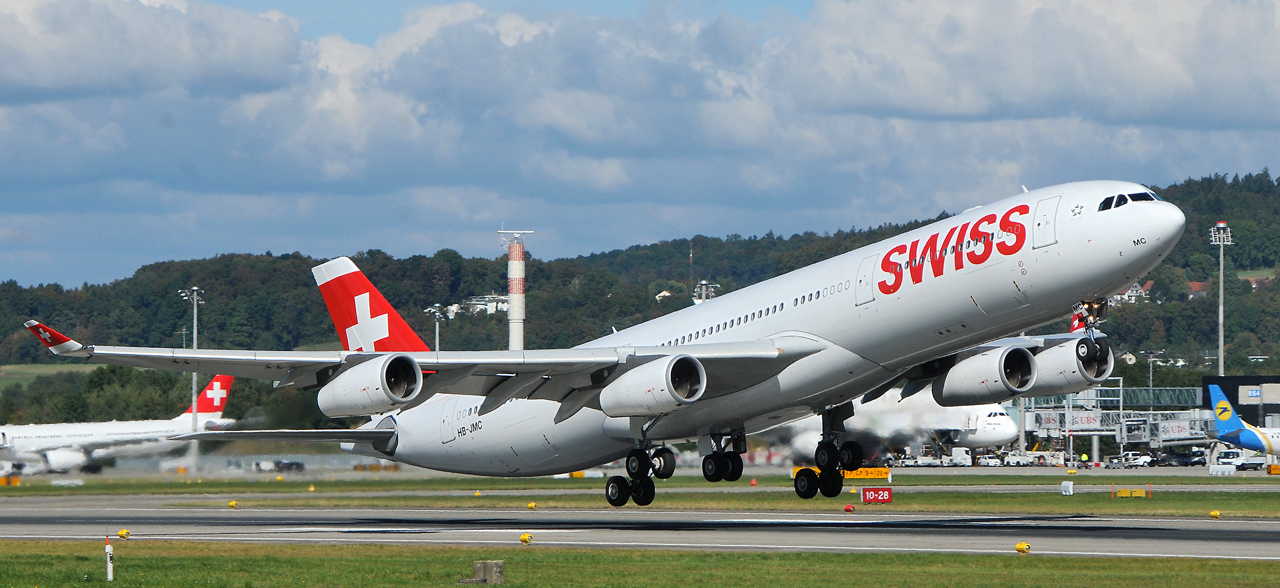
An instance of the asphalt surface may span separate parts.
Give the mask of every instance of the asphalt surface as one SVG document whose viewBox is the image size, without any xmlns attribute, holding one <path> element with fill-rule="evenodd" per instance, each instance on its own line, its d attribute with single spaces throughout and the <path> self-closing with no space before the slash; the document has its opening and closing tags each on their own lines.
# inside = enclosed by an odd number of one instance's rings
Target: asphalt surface
<svg viewBox="0 0 1280 588">
<path fill-rule="evenodd" d="M 979 515 L 855 513 L 777 513 L 714 511 L 679 511 L 644 508 L 564 510 L 329 508 L 178 508 L 165 505 L 215 496 L 85 496 L 11 497 L 0 501 L 0 539 L 101 540 L 102 535 L 127 528 L 136 540 L 246 541 L 268 543 L 386 543 L 476 546 L 514 546 L 523 532 L 533 534 L 533 546 L 766 551 L 1013 553 L 1016 542 L 1027 541 L 1034 553 L 1055 555 L 1257 559 L 1280 561 L 1280 520 L 1223 520 L 1175 518 L 1020 515 Z"/>
</svg>

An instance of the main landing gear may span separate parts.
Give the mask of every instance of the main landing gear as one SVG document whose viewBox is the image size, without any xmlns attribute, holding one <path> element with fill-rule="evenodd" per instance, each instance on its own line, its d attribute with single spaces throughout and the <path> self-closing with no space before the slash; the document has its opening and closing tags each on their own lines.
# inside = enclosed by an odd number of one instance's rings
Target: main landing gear
<svg viewBox="0 0 1280 588">
<path fill-rule="evenodd" d="M 794 490 L 801 499 L 811 499 L 819 493 L 826 497 L 837 497 L 843 492 L 844 472 L 859 469 L 864 461 L 864 455 L 861 445 L 852 441 L 847 441 L 837 446 L 840 432 L 843 432 L 843 420 L 852 414 L 852 404 L 844 404 L 823 413 L 823 429 L 822 440 L 815 449 L 814 462 L 818 469 L 817 473 L 811 468 L 803 468 L 796 473 L 794 481 Z"/>
<path fill-rule="evenodd" d="M 639 506 L 646 506 L 652 503 L 656 494 L 656 487 L 652 477 L 663 479 L 671 477 L 674 473 L 676 465 L 676 457 L 673 451 L 666 447 L 658 447 L 651 454 L 645 450 L 637 447 L 629 452 L 624 461 L 628 476 L 611 476 L 606 483 L 605 494 L 609 504 L 616 507 L 624 506 L 629 500 Z"/>
<path fill-rule="evenodd" d="M 711 452 L 703 457 L 702 470 L 704 478 L 709 482 L 717 482 L 721 481 L 734 482 L 741 478 L 744 466 L 741 454 L 746 452 L 746 441 L 745 432 L 739 432 L 730 435 L 727 440 L 724 435 L 713 435 L 709 437 L 711 441 Z"/>
</svg>

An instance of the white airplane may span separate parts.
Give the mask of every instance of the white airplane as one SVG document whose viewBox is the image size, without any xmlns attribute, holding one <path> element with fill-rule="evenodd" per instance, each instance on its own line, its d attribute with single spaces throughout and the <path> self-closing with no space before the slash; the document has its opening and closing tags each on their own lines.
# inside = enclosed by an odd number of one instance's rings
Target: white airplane
<svg viewBox="0 0 1280 588">
<path fill-rule="evenodd" d="M 952 407 L 940 406 L 929 393 L 919 393 L 902 398 L 902 388 L 894 388 L 881 397 L 873 399 L 865 395 L 855 404 L 854 414 L 842 423 L 847 436 L 857 436 L 859 444 L 866 450 L 882 447 L 898 447 L 910 442 L 933 441 L 949 446 L 973 449 L 996 447 L 1017 440 L 1017 424 L 999 404 Z M 815 415 L 789 425 L 791 436 L 790 448 L 796 456 L 812 456 L 823 439 L 822 419 Z"/>
<path fill-rule="evenodd" d="M 118 421 L 86 423 L 67 423 L 0 426 L 0 472 L 11 473 L 16 471 L 24 473 L 61 472 L 85 466 L 92 467 L 91 460 L 122 454 L 135 455 L 152 455 L 164 453 L 180 446 L 181 442 L 168 440 L 172 436 L 193 432 L 192 410 L 188 408 L 183 414 L 169 420 Z M 218 375 L 211 380 L 197 400 L 197 416 L 204 430 L 219 429 L 235 422 L 221 417 L 234 377 L 227 375 Z M 51 331 L 45 331 L 53 341 L 57 335 Z"/>
<path fill-rule="evenodd" d="M 841 440 L 840 424 L 853 413 L 851 401 L 867 393 L 878 394 L 900 383 L 930 393 L 943 407 L 995 403 L 1017 396 L 1055 395 L 1087 388 L 1108 375 L 1113 361 L 1105 340 L 1093 330 L 1110 297 L 1159 264 L 1178 241 L 1186 222 L 1182 212 L 1137 183 L 1094 181 L 1059 185 L 1018 194 L 612 334 L 569 350 L 431 352 L 348 258 L 337 258 L 312 270 L 346 351 L 259 351 L 85 346 L 59 335 L 46 343 L 55 353 L 101 363 L 231 375 L 277 381 L 279 386 L 318 387 L 318 406 L 329 416 L 370 416 L 370 422 L 356 430 L 204 432 L 191 438 L 259 438 L 346 442 L 345 449 L 433 469 L 489 476 L 534 476 L 572 471 L 624 458 L 628 475 L 607 479 L 604 493 L 611 505 L 648 504 L 655 498 L 653 476 L 670 476 L 676 458 L 664 442 L 696 438 L 708 481 L 740 477 L 746 435 L 817 413 L 824 415 L 823 438 L 814 456 L 821 475 L 805 470 L 794 482 L 798 496 L 838 496 L 844 481 L 838 470 L 859 467 L 863 454 L 856 442 Z M 1085 313 L 1086 334 L 998 339 L 1072 314 Z M 29 320 L 33 332 L 49 328 Z"/>
<path fill-rule="evenodd" d="M 1242 420 L 1217 384 L 1209 386 L 1211 401 L 1214 407 L 1217 434 L 1216 439 L 1232 446 L 1271 455 L 1280 455 L 1280 428 L 1266 428 L 1256 427 Z"/>
</svg>

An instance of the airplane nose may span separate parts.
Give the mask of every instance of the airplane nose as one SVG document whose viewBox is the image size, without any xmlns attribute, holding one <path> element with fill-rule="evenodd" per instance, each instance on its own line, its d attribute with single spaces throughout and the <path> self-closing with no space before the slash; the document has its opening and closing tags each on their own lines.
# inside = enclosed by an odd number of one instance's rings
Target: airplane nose
<svg viewBox="0 0 1280 588">
<path fill-rule="evenodd" d="M 1169 202 L 1159 202 L 1157 207 L 1152 210 L 1152 214 L 1149 221 L 1157 228 L 1156 232 L 1160 243 L 1166 251 L 1171 250 L 1178 241 L 1185 228 L 1186 217 L 1179 207 Z"/>
</svg>

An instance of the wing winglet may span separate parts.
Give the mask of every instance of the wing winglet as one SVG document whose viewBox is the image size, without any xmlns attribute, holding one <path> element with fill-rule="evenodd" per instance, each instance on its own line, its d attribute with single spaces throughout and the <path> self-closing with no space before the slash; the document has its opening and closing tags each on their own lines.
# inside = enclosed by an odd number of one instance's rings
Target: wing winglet
<svg viewBox="0 0 1280 588">
<path fill-rule="evenodd" d="M 75 353 L 85 349 L 83 345 L 48 327 L 35 320 L 28 320 L 23 325 L 33 334 L 52 352 L 57 355 L 88 355 Z"/>
</svg>

